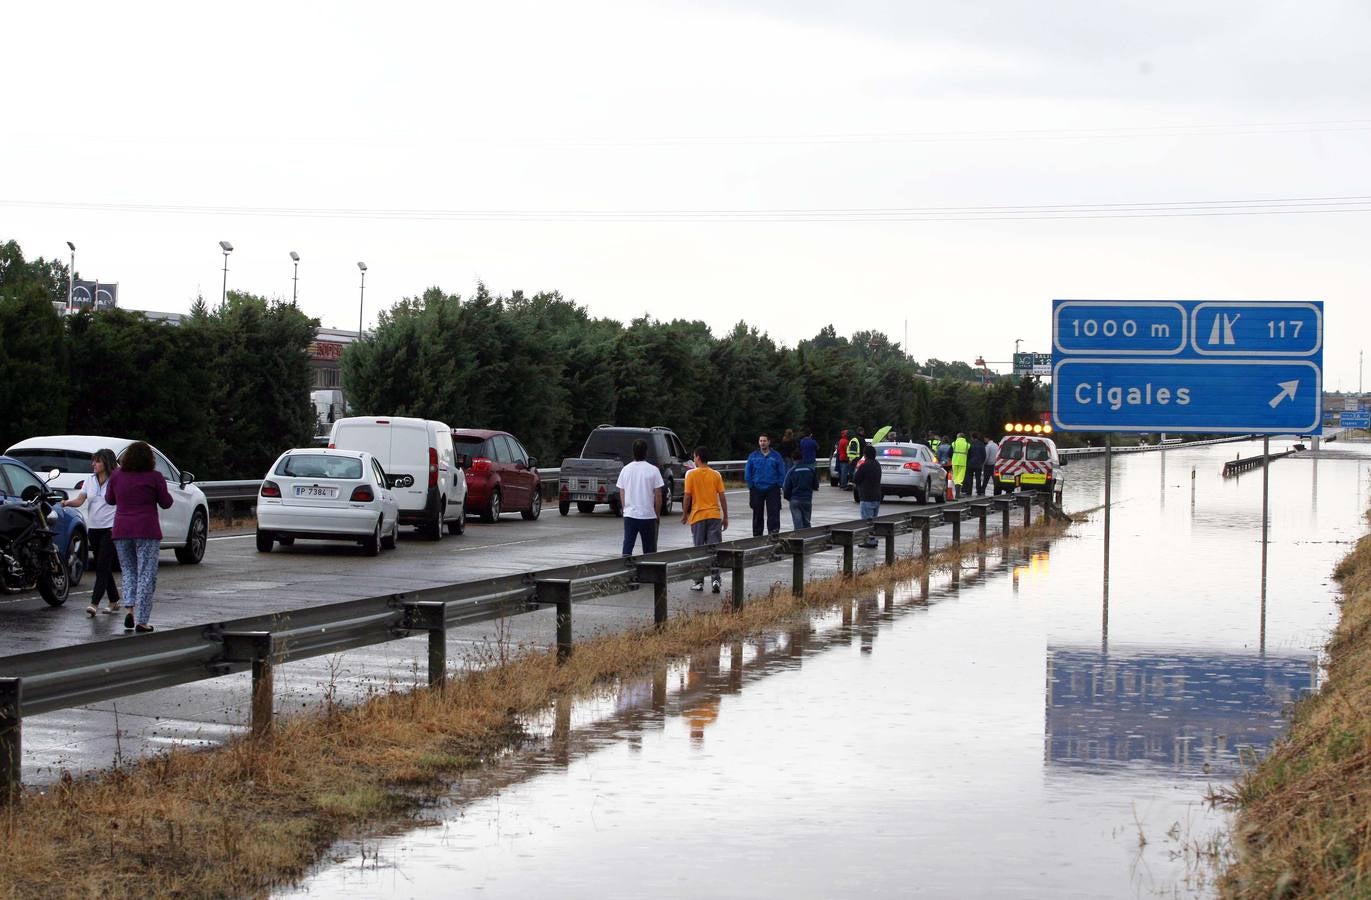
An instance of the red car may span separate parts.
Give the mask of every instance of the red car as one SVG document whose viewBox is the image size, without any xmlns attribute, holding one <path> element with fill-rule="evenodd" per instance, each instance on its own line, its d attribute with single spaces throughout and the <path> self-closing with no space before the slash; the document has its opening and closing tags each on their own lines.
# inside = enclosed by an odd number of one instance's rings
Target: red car
<svg viewBox="0 0 1371 900">
<path fill-rule="evenodd" d="M 465 456 L 467 492 L 465 504 L 467 515 L 479 513 L 484 522 L 496 523 L 502 513 L 518 511 L 525 520 L 536 520 L 541 513 L 542 501 L 539 474 L 536 467 L 536 459 L 530 456 L 518 440 L 506 432 L 486 429 L 452 429 L 455 453 Z"/>
</svg>

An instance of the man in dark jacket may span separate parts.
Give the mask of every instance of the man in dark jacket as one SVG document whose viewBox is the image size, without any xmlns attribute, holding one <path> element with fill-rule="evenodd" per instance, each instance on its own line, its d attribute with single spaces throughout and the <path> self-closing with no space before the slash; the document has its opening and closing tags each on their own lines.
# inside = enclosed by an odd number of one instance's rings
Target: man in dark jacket
<svg viewBox="0 0 1371 900">
<path fill-rule="evenodd" d="M 880 464 L 876 460 L 876 449 L 868 444 L 865 450 L 863 462 L 859 465 L 853 479 L 859 502 L 860 516 L 864 519 L 870 521 L 878 515 L 882 497 Z M 879 546 L 873 534 L 860 546 L 874 548 Z"/>
<path fill-rule="evenodd" d="M 812 500 L 813 492 L 819 488 L 819 479 L 812 460 L 805 462 L 803 451 L 797 449 L 793 456 L 794 464 L 787 473 L 782 492 L 783 497 L 789 501 L 794 529 L 808 528 L 811 524 Z"/>
<path fill-rule="evenodd" d="M 979 486 L 976 493 L 984 494 L 984 487 L 981 477 L 985 463 L 985 442 L 983 436 L 976 432 L 972 437 L 968 453 L 967 468 L 963 486 L 963 496 L 970 496 L 974 487 Z"/>
</svg>

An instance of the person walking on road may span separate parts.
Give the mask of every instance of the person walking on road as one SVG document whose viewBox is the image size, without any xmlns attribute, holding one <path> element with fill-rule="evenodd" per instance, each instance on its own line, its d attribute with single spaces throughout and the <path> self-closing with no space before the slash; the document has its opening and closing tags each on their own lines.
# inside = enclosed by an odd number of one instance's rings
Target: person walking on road
<svg viewBox="0 0 1371 900">
<path fill-rule="evenodd" d="M 980 482 L 984 465 L 985 451 L 985 441 L 979 433 L 974 433 L 971 438 L 967 461 L 967 470 L 963 487 L 963 496 L 970 496 Z"/>
<path fill-rule="evenodd" d="M 106 499 L 106 484 L 118 465 L 111 449 L 103 448 L 92 455 L 92 476 L 86 480 L 80 493 L 64 501 L 62 506 L 77 507 L 88 505 L 84 515 L 91 548 L 94 555 L 95 580 L 90 604 L 86 613 L 93 618 L 98 613 L 101 600 L 108 595 L 107 614 L 116 614 L 120 603 L 119 591 L 112 574 L 113 560 L 116 554 L 112 533 L 116 510 Z"/>
<path fill-rule="evenodd" d="M 853 479 L 859 502 L 859 513 L 861 518 L 869 522 L 878 516 L 882 497 L 881 482 L 881 468 L 876 459 L 876 452 L 874 446 L 868 446 L 865 451 L 864 461 L 857 469 Z M 871 548 L 878 546 L 875 536 L 870 534 L 861 546 Z"/>
<path fill-rule="evenodd" d="M 777 447 L 788 470 L 794 463 L 794 455 L 798 447 L 798 443 L 792 428 L 786 428 Z"/>
<path fill-rule="evenodd" d="M 728 527 L 727 501 L 722 479 L 718 472 L 709 466 L 709 454 L 707 448 L 700 446 L 694 449 L 694 468 L 687 472 L 685 478 L 681 522 L 690 526 L 693 546 L 698 547 L 721 543 L 723 531 Z M 716 594 L 721 592 L 720 571 L 716 565 L 711 571 L 711 591 Z M 692 584 L 691 591 L 703 591 L 703 575 Z"/>
<path fill-rule="evenodd" d="M 780 516 L 781 488 L 785 480 L 786 466 L 779 453 L 771 448 L 768 434 L 761 434 L 758 440 L 758 448 L 749 455 L 745 465 L 744 479 L 749 491 L 749 497 L 752 514 L 753 536 L 761 536 L 764 512 L 767 533 L 774 535 L 780 532 Z"/>
<path fill-rule="evenodd" d="M 987 489 L 993 489 L 994 479 L 994 469 L 998 457 L 999 447 L 991 435 L 986 437 L 984 452 L 985 459 L 978 484 L 978 494 L 984 495 Z"/>
<path fill-rule="evenodd" d="M 793 526 L 797 530 L 810 527 L 811 519 L 813 492 L 819 488 L 819 478 L 812 462 L 805 462 L 801 451 L 797 450 L 794 455 L 793 464 L 786 476 L 782 491 L 783 496 L 789 503 Z"/>
<path fill-rule="evenodd" d="M 956 439 L 952 442 L 952 473 L 958 496 L 962 496 L 963 489 L 966 476 L 968 457 L 970 444 L 964 433 L 958 432 Z"/>
<path fill-rule="evenodd" d="M 164 476 L 155 470 L 152 450 L 146 442 L 135 441 L 124 450 L 118 466 L 104 485 L 105 501 L 115 509 L 112 527 L 112 536 L 121 566 L 123 583 L 122 600 L 126 613 L 124 623 L 125 630 L 146 633 L 155 630 L 149 623 L 158 573 L 160 545 L 162 536 L 157 508 L 168 509 L 174 505 Z"/>
<path fill-rule="evenodd" d="M 843 429 L 840 434 L 835 452 L 839 469 L 839 489 L 845 492 L 849 488 L 851 473 L 851 463 L 848 456 L 849 433 L 847 429 Z"/>
<path fill-rule="evenodd" d="M 665 484 L 660 471 L 655 465 L 646 461 L 647 445 L 645 440 L 637 439 L 632 446 L 634 461 L 623 467 L 617 480 L 623 517 L 624 529 L 622 555 L 626 557 L 632 555 L 635 544 L 641 534 L 643 552 L 649 554 L 657 551 L 658 525 L 662 502 L 662 490 Z"/>
<path fill-rule="evenodd" d="M 812 428 L 807 428 L 804 436 L 799 443 L 801 454 L 801 462 L 814 466 L 817 461 L 818 452 L 819 448 L 818 443 L 814 436 Z"/>
</svg>

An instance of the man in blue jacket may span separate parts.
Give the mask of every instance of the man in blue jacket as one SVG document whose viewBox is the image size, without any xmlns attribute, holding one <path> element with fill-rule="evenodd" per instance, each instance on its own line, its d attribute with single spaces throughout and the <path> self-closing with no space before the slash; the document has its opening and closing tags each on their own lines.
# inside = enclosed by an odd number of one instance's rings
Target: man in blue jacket
<svg viewBox="0 0 1371 900">
<path fill-rule="evenodd" d="M 812 502 L 813 492 L 819 488 L 819 479 L 812 459 L 807 461 L 803 458 L 803 450 L 797 450 L 794 456 L 795 464 L 790 469 L 783 484 L 782 494 L 789 502 L 793 525 L 796 530 L 811 527 Z"/>
<path fill-rule="evenodd" d="M 750 504 L 753 514 L 753 535 L 758 536 L 762 535 L 763 511 L 766 515 L 767 533 L 774 535 L 780 531 L 781 488 L 785 480 L 786 466 L 779 453 L 771 449 L 768 435 L 762 433 L 757 441 L 759 449 L 752 452 L 746 461 L 744 479 L 749 491 Z"/>
</svg>

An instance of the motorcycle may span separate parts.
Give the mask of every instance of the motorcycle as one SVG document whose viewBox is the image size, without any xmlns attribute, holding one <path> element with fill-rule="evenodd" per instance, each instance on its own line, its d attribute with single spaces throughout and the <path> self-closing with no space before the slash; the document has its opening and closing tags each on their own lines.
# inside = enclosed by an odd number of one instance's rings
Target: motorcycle
<svg viewBox="0 0 1371 900">
<path fill-rule="evenodd" d="M 56 524 L 60 515 L 56 505 L 66 498 L 65 491 L 41 491 L 36 487 L 31 486 L 23 491 L 19 502 L 0 504 L 0 592 L 15 593 L 36 588 L 47 603 L 55 607 L 65 603 L 70 587 L 67 565 L 55 542 L 56 533 L 51 526 Z M 48 476 L 49 481 L 60 473 L 54 469 Z"/>
</svg>

